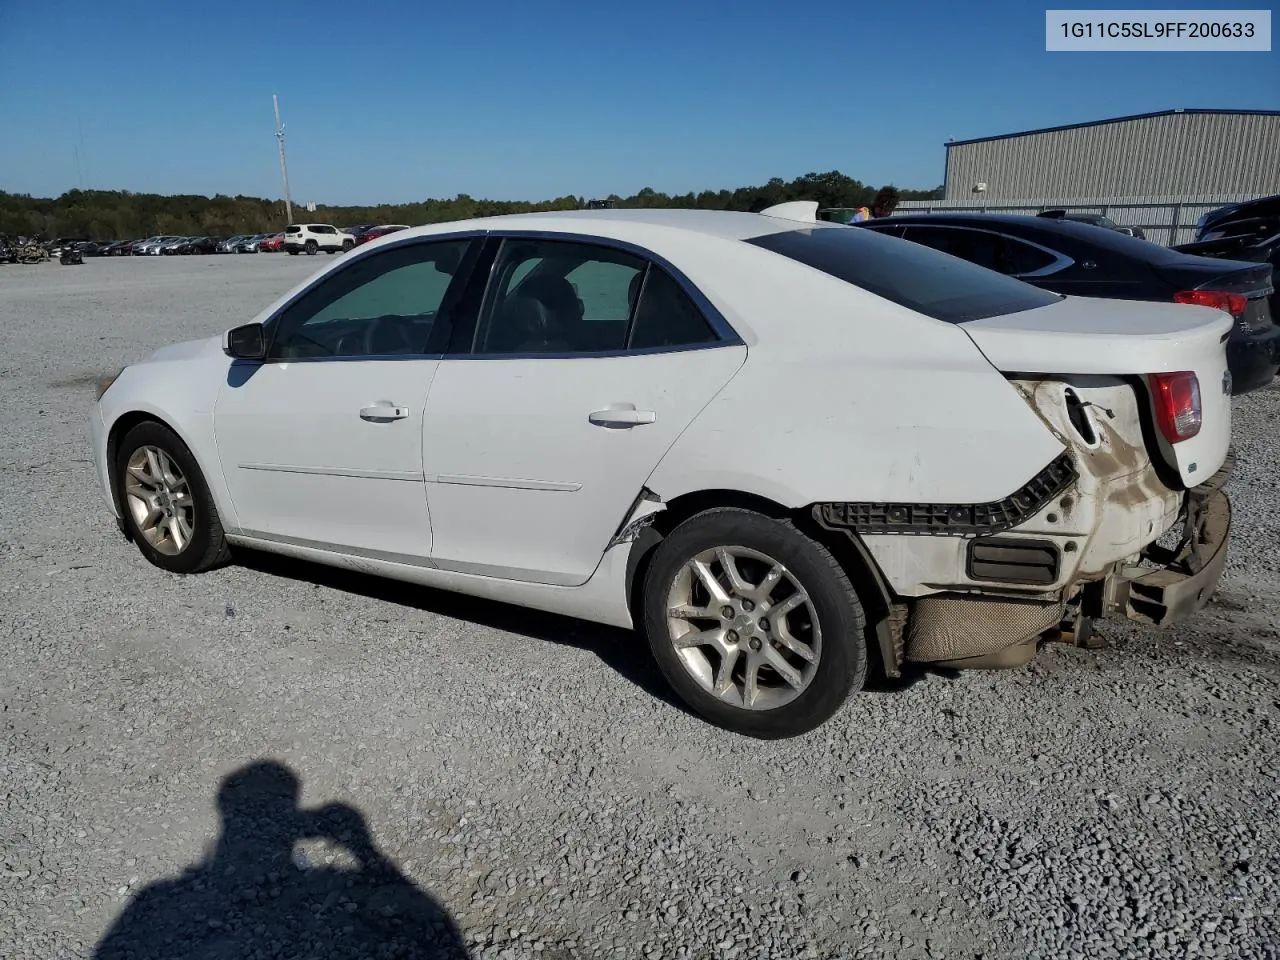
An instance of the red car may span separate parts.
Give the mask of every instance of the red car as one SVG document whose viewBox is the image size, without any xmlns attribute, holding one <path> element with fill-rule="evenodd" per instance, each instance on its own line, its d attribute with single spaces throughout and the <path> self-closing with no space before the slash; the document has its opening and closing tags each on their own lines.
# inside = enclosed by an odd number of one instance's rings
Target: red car
<svg viewBox="0 0 1280 960">
<path fill-rule="evenodd" d="M 278 233 L 262 241 L 259 245 L 259 252 L 281 252 L 284 240 L 284 233 Z"/>
<path fill-rule="evenodd" d="M 373 227 L 360 233 L 355 240 L 356 245 L 360 245 L 379 238 L 388 234 L 410 228 L 406 225 L 383 225 Z"/>
</svg>

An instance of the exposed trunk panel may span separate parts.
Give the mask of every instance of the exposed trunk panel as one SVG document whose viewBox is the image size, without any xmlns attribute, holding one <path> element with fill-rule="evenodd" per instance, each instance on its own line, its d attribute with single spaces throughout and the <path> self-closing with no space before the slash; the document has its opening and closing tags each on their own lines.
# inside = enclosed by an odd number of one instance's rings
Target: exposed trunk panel
<svg viewBox="0 0 1280 960">
<path fill-rule="evenodd" d="M 961 326 L 996 369 L 1015 377 L 1099 375 L 1129 378 L 1143 384 L 1148 374 L 1190 371 L 1197 377 L 1203 421 L 1197 435 L 1173 444 L 1149 429 L 1143 434 L 1149 456 L 1174 468 L 1184 487 L 1194 486 L 1217 471 L 1226 457 L 1231 434 L 1230 381 L 1227 371 L 1225 343 L 1234 321 L 1222 311 L 1197 306 L 1080 298 L 1068 298 L 1060 303 L 1030 311 L 966 323 Z M 1140 401 L 1149 407 L 1141 416 L 1148 419 L 1153 409 L 1151 392 L 1143 386 Z"/>
</svg>

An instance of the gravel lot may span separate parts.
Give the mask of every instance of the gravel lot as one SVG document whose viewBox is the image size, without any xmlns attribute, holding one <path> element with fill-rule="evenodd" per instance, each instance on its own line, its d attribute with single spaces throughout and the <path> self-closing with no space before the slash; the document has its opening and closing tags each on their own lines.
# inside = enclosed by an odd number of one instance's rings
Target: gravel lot
<svg viewBox="0 0 1280 960">
<path fill-rule="evenodd" d="M 214 334 L 241 321 L 325 260 L 263 255 L 0 266 L 0 891 L 0 954 L 8 958 L 196 956 L 165 938 L 200 938 L 206 956 L 564 958 L 961 957 L 976 958 L 1280 957 L 1280 633 L 1279 388 L 1238 400 L 1234 554 L 1217 600 L 1185 627 L 1163 633 L 1108 624 L 1109 650 L 1051 647 L 1024 671 L 926 677 L 904 689 L 860 694 L 831 724 L 800 740 L 763 744 L 718 731 L 673 706 L 637 640 L 622 632 L 257 555 L 212 574 L 182 579 L 149 566 L 116 532 L 93 480 L 85 428 L 94 379 L 169 342 Z"/>
</svg>

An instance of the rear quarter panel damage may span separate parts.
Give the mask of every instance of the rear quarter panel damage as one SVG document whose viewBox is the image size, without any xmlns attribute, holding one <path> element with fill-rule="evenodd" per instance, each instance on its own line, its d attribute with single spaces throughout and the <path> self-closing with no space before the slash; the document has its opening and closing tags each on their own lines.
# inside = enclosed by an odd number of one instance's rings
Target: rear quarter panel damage
<svg viewBox="0 0 1280 960">
<path fill-rule="evenodd" d="M 1017 593 L 1040 595 L 1045 601 L 1069 600 L 1081 584 L 1105 578 L 1117 564 L 1134 561 L 1145 546 L 1161 537 L 1179 518 L 1184 494 L 1164 485 L 1147 451 L 1135 388 L 1121 379 L 1106 377 L 1018 380 L 1011 384 L 1040 418 L 1050 434 L 1068 449 L 1078 475 L 1075 483 L 1029 519 L 1000 536 L 1055 543 L 1062 559 L 1056 580 L 1039 586 L 1018 585 Z M 967 572 L 968 537 L 873 535 L 862 538 L 896 592 L 905 597 L 919 597 L 941 592 L 995 593 L 1008 591 L 1008 586 L 971 578 Z M 1071 421 L 1064 397 L 1069 390 L 1081 400 L 1086 436 L 1081 435 Z"/>
</svg>

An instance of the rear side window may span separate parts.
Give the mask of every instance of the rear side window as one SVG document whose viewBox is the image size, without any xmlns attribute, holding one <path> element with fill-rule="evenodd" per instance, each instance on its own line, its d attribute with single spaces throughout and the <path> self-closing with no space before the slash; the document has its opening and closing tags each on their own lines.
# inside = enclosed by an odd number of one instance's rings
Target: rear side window
<svg viewBox="0 0 1280 960">
<path fill-rule="evenodd" d="M 695 345 L 713 342 L 716 336 L 699 309 L 679 285 L 664 271 L 656 266 L 650 266 L 643 280 L 628 346 L 632 350 Z"/>
<path fill-rule="evenodd" d="M 853 226 L 834 226 L 785 231 L 745 241 L 803 264 L 934 319 L 954 324 L 1024 311 L 1059 302 L 1060 296 L 922 245 Z"/>
<path fill-rule="evenodd" d="M 998 233 L 961 227 L 941 226 L 937 227 L 912 225 L 905 231 L 905 238 L 998 272 L 1014 276 L 1039 270 L 1055 262 L 1056 258 L 1046 251 Z"/>
</svg>

